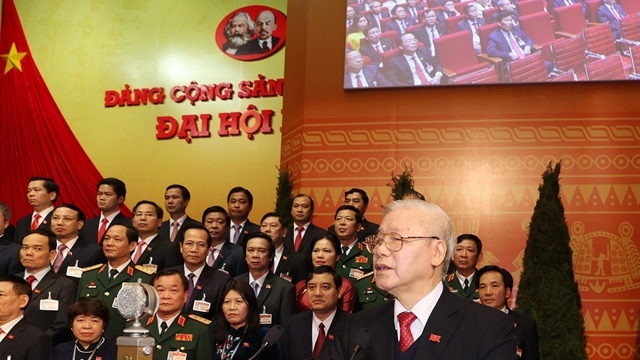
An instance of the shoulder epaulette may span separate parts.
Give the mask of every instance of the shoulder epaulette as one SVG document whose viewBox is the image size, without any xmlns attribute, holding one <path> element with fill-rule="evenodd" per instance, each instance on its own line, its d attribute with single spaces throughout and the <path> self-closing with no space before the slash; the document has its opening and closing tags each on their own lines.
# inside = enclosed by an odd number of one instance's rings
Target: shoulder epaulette
<svg viewBox="0 0 640 360">
<path fill-rule="evenodd" d="M 365 274 L 361 276 L 356 279 L 358 281 L 370 276 L 374 274 L 374 271 L 372 271 L 370 272 Z"/>
<path fill-rule="evenodd" d="M 144 273 L 148 275 L 152 275 L 156 272 L 148 269 L 141 265 L 135 265 L 135 269 Z"/>
<path fill-rule="evenodd" d="M 188 317 L 201 323 L 207 325 L 211 324 L 212 321 L 208 319 L 192 314 L 191 313 Z"/>
<path fill-rule="evenodd" d="M 105 264 L 97 264 L 95 265 L 83 268 L 83 272 L 85 272 L 97 269 L 103 266 Z"/>
</svg>

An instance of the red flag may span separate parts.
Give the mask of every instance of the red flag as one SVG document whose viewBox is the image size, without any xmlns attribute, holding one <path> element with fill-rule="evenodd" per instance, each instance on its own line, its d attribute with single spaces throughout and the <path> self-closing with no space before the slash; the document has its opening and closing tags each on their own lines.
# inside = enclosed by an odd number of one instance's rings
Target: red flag
<svg viewBox="0 0 640 360">
<path fill-rule="evenodd" d="M 28 44 L 13 0 L 3 0 L 0 34 L 0 102 L 0 132 L 2 139 L 4 152 L 0 188 L 0 200 L 6 203 L 15 215 L 11 219 L 13 223 L 33 211 L 26 198 L 26 190 L 29 178 L 33 176 L 50 177 L 57 182 L 61 190 L 56 204 L 68 202 L 76 204 L 87 213 L 88 217 L 98 215 L 96 200 L 96 184 L 102 177 L 76 138 L 59 109 L 36 65 Z M 122 209 L 126 215 L 130 215 L 129 209 Z"/>
</svg>

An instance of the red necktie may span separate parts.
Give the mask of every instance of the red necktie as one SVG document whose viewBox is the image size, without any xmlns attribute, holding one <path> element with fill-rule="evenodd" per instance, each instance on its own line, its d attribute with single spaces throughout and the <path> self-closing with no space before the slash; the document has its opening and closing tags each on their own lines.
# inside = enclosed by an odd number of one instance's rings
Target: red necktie
<svg viewBox="0 0 640 360">
<path fill-rule="evenodd" d="M 314 358 L 318 356 L 322 348 L 325 338 L 324 324 L 320 322 L 318 336 L 315 344 L 312 356 Z"/>
<path fill-rule="evenodd" d="M 26 280 L 29 284 L 31 288 L 33 283 L 36 279 L 36 277 L 32 275 L 29 275 Z"/>
<path fill-rule="evenodd" d="M 610 8 L 615 18 L 619 20 L 621 17 L 612 4 L 610 7 Z"/>
<path fill-rule="evenodd" d="M 417 319 L 416 315 L 411 312 L 406 311 L 401 313 L 397 315 L 400 326 L 400 339 L 399 344 L 401 352 L 405 352 L 414 342 L 413 336 L 410 329 L 410 325 Z"/>
<path fill-rule="evenodd" d="M 34 230 L 38 228 L 39 224 L 39 221 L 41 217 L 40 214 L 36 213 L 33 219 L 30 230 Z"/>
<path fill-rule="evenodd" d="M 375 46 L 377 51 L 379 52 L 377 53 L 383 54 L 384 51 L 383 50 L 381 46 L 377 44 Z"/>
<path fill-rule="evenodd" d="M 300 226 L 296 228 L 297 232 L 297 233 L 294 244 L 294 251 L 297 252 L 299 251 L 300 245 L 302 241 L 302 232 L 304 229 L 304 227 L 300 227 Z"/>
<path fill-rule="evenodd" d="M 97 241 L 97 242 L 99 245 L 101 241 L 103 236 L 106 231 L 108 223 L 109 222 L 107 218 L 103 218 L 101 226 L 98 232 Z"/>
<path fill-rule="evenodd" d="M 421 66 L 420 67 L 420 62 L 416 55 L 414 54 L 412 58 L 413 62 L 414 61 L 416 72 L 423 86 L 424 85 L 428 85 L 429 83 L 428 79 Z"/>
<path fill-rule="evenodd" d="M 358 73 L 356 76 L 357 83 L 357 87 L 360 88 L 364 87 L 360 76 Z"/>
<path fill-rule="evenodd" d="M 509 32 L 509 37 L 511 44 L 511 45 L 518 56 L 519 59 L 521 59 L 525 57 L 525 55 L 524 53 L 517 42 L 515 38 L 511 32 Z"/>
</svg>

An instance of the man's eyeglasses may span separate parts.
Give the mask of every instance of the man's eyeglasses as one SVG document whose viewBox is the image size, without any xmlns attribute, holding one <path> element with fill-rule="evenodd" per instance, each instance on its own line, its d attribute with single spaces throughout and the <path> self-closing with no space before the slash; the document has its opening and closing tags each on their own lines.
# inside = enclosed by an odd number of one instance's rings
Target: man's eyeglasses
<svg viewBox="0 0 640 360">
<path fill-rule="evenodd" d="M 155 217 L 157 215 L 151 212 L 144 212 L 138 211 L 134 213 L 134 216 L 138 217 L 142 217 L 145 216 L 151 218 Z"/>
<path fill-rule="evenodd" d="M 439 240 L 439 238 L 435 236 L 406 236 L 404 237 L 397 233 L 387 233 L 385 234 L 378 234 L 369 236 L 365 238 L 364 243 L 370 253 L 374 253 L 377 248 L 380 244 L 384 243 L 387 248 L 392 252 L 396 252 L 402 249 L 404 242 L 409 242 L 421 239 Z"/>
<path fill-rule="evenodd" d="M 198 247 L 197 248 L 197 249 L 202 250 L 209 247 L 206 242 L 196 242 L 188 240 L 183 242 L 183 246 L 186 247 L 190 248 L 194 246 Z"/>
</svg>

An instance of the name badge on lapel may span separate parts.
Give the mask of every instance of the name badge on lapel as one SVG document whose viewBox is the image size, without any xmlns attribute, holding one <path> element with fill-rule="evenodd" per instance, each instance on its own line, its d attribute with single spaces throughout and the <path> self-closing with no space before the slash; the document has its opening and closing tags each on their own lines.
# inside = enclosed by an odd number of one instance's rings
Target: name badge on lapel
<svg viewBox="0 0 640 360">
<path fill-rule="evenodd" d="M 364 273 L 363 271 L 359 269 L 351 268 L 349 273 L 349 277 L 351 277 L 357 279 L 358 279 L 364 275 Z"/>
<path fill-rule="evenodd" d="M 71 266 L 67 268 L 66 275 L 66 276 L 71 277 L 77 278 L 81 278 L 83 271 L 83 269 L 79 267 L 78 266 L 78 260 L 76 260 L 75 266 Z"/>
<path fill-rule="evenodd" d="M 49 295 L 48 299 L 42 299 L 40 302 L 40 310 L 47 311 L 58 311 L 59 309 L 59 301 L 54 299 L 51 299 L 51 291 L 47 294 Z"/>
<path fill-rule="evenodd" d="M 169 351 L 167 356 L 167 360 L 187 360 L 187 354 L 179 351 L 180 350 L 175 350 L 177 351 Z"/>
<path fill-rule="evenodd" d="M 281 278 L 291 283 L 292 281 L 293 280 L 291 276 L 289 276 L 289 272 L 285 273 L 287 274 L 281 273 L 280 276 Z"/>
<path fill-rule="evenodd" d="M 221 267 L 222 268 L 217 269 L 220 271 L 228 275 L 229 275 L 229 273 L 226 269 L 225 271 L 226 263 L 223 263 Z"/>
<path fill-rule="evenodd" d="M 206 296 L 207 295 L 203 294 L 202 300 L 198 300 L 194 301 L 193 308 L 194 311 L 205 312 L 209 312 L 211 304 L 209 302 L 205 301 Z"/>
<path fill-rule="evenodd" d="M 266 306 L 263 306 L 263 313 L 259 315 L 260 323 L 262 325 L 271 325 L 272 323 L 272 315 L 266 313 Z"/>
<path fill-rule="evenodd" d="M 143 264 L 143 267 L 148 270 L 155 273 L 156 272 L 157 272 L 158 267 L 157 265 L 152 263 L 153 257 L 150 257 L 149 259 L 149 263 L 147 264 Z"/>
</svg>

